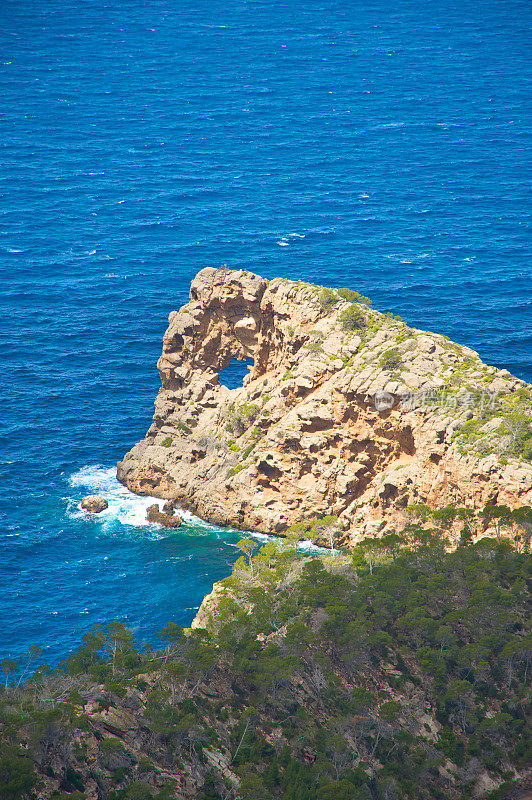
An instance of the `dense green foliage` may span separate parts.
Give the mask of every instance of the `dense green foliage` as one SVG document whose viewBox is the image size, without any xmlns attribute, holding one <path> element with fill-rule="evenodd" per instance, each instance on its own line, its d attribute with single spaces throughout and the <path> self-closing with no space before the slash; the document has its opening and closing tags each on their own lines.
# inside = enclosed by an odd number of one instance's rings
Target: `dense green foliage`
<svg viewBox="0 0 532 800">
<path fill-rule="evenodd" d="M 238 544 L 243 552 L 206 629 L 186 632 L 171 622 L 160 634 L 162 649 L 139 652 L 129 630 L 117 623 L 89 631 L 78 650 L 54 673 L 43 667 L 18 688 L 10 667 L 0 701 L 0 796 L 15 800 L 31 797 L 82 800 L 89 788 L 109 800 L 187 797 L 208 800 L 430 800 L 471 797 L 483 780 L 488 788 L 481 797 L 510 798 L 531 755 L 527 729 L 527 693 L 532 647 L 526 628 L 526 585 L 531 557 L 515 550 L 507 540 L 488 539 L 446 553 L 439 536 L 419 530 L 413 546 L 405 548 L 400 537 L 388 539 L 369 565 L 370 545 L 358 547 L 352 558 L 298 556 L 296 548 L 269 541 L 253 555 L 254 541 L 244 539 Z"/>
</svg>

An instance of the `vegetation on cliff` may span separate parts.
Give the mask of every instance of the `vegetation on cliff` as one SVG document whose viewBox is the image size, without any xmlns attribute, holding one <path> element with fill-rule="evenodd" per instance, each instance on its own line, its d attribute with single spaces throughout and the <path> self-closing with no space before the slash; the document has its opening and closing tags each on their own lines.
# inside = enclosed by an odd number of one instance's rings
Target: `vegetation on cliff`
<svg viewBox="0 0 532 800">
<path fill-rule="evenodd" d="M 5 662 L 6 683 L 0 697 L 0 796 L 9 800 L 28 798 L 138 800 L 181 798 L 260 800 L 430 800 L 473 797 L 511 798 L 518 787 L 523 789 L 531 752 L 526 723 L 532 647 L 526 624 L 526 581 L 530 571 L 530 556 L 516 551 L 508 540 L 487 539 L 446 552 L 441 534 L 414 523 L 409 529 L 410 545 L 390 540 L 373 556 L 362 546 L 351 556 L 299 555 L 294 544 L 265 543 L 253 556 L 253 543 L 246 539 L 232 575 L 217 586 L 218 600 L 200 621 L 207 627 L 186 632 L 171 623 L 160 633 L 161 647 L 138 649 L 130 632 L 118 623 L 90 630 L 79 649 L 55 671 L 40 667 L 32 678 L 17 685 L 16 666 Z"/>
</svg>

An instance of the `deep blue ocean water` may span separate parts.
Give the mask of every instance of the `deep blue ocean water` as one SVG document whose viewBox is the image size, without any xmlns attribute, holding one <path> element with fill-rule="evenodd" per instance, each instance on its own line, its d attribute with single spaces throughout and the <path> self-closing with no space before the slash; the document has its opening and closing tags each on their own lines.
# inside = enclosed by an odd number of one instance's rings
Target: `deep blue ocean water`
<svg viewBox="0 0 532 800">
<path fill-rule="evenodd" d="M 190 520 L 174 534 L 142 522 L 146 504 L 114 483 L 112 466 L 148 429 L 159 380 L 155 367 L 169 312 L 186 301 L 190 280 L 199 267 L 222 265 L 330 285 L 346 285 L 372 297 L 376 308 L 395 311 L 415 326 L 440 331 L 478 350 L 485 360 L 532 381 L 532 343 L 530 239 L 530 5 L 523 0 L 348 2 L 337 0 L 180 0 L 114 0 L 2 0 L 0 34 L 0 243 L 2 286 L 0 317 L 2 380 L 0 514 L 0 656 L 22 654 L 31 643 L 41 645 L 50 664 L 69 653 L 92 623 L 121 619 L 147 640 L 169 620 L 188 625 L 205 592 L 231 568 L 237 535 Z M 82 494 L 101 489 L 113 499 L 102 518 L 88 520 L 78 508 Z"/>
</svg>

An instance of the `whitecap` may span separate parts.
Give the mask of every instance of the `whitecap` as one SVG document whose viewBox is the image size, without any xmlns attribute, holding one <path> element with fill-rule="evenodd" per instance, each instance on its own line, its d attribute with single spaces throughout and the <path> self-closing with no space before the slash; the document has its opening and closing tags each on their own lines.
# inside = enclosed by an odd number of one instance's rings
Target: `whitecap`
<svg viewBox="0 0 532 800">
<path fill-rule="evenodd" d="M 155 503 L 160 507 L 165 502 L 159 498 L 147 496 L 139 496 L 132 493 L 116 479 L 116 467 L 107 468 L 101 465 L 90 465 L 70 475 L 69 482 L 73 488 L 82 490 L 76 498 L 69 498 L 67 513 L 74 518 L 83 518 L 106 524 L 118 522 L 124 525 L 156 529 L 161 529 L 160 525 L 146 521 L 147 507 Z M 188 510 L 176 509 L 176 513 L 184 520 L 189 535 L 215 535 L 220 539 L 225 539 L 229 545 L 237 543 L 229 540 L 250 536 L 262 544 L 273 539 L 282 545 L 283 540 L 278 537 L 259 532 L 220 527 L 205 521 Z M 96 515 L 87 514 L 81 507 L 80 494 L 99 493 L 108 501 L 108 508 Z M 331 553 L 330 549 L 317 546 L 309 540 L 298 543 L 298 549 L 307 552 L 316 552 Z M 105 555 L 104 560 L 109 558 Z"/>
<path fill-rule="evenodd" d="M 280 548 L 284 547 L 285 543 L 282 537 L 256 532 L 248 531 L 250 532 L 234 531 L 242 536 L 249 536 L 255 539 L 262 544 L 264 544 L 269 541 L 273 541 L 277 542 Z M 302 552 L 331 554 L 330 548 L 321 547 L 317 545 L 310 540 L 303 540 L 297 543 L 297 549 Z M 332 554 L 340 554 L 340 551 L 334 550 L 333 549 Z M 232 546 L 236 547 L 236 543 Z"/>
<path fill-rule="evenodd" d="M 157 531 L 164 531 L 165 536 L 169 531 L 156 523 L 148 522 L 146 518 L 147 507 L 156 503 L 160 510 L 165 501 L 153 496 L 140 496 L 131 492 L 116 479 L 116 467 L 107 468 L 101 465 L 92 465 L 83 468 L 70 476 L 69 482 L 73 488 L 80 488 L 79 495 L 68 499 L 67 514 L 73 518 L 83 518 L 106 524 L 118 523 L 129 526 L 147 528 Z M 221 528 L 204 521 L 187 510 L 176 509 L 176 513 L 181 517 L 188 528 L 187 532 L 196 535 L 214 534 L 221 538 L 230 534 L 241 534 L 241 532 L 230 528 Z M 81 507 L 81 495 L 90 494 L 102 495 L 108 501 L 108 508 L 96 515 L 87 514 Z"/>
<path fill-rule="evenodd" d="M 117 521 L 123 525 L 138 526 L 146 526 L 151 524 L 146 521 L 146 512 L 149 505 L 163 502 L 158 498 L 146 496 L 141 497 L 134 494 L 116 480 L 116 467 L 106 468 L 100 465 L 85 467 L 72 475 L 69 481 L 72 487 L 83 489 L 83 494 L 90 493 L 100 494 L 108 501 L 108 508 L 97 515 L 89 516 L 96 521 L 106 522 Z M 68 507 L 68 514 L 73 517 L 89 517 L 81 507 L 80 497 L 70 499 Z"/>
<path fill-rule="evenodd" d="M 24 251 L 20 249 L 8 248 L 7 248 L 7 252 L 12 253 L 21 253 Z"/>
<path fill-rule="evenodd" d="M 306 238 L 305 235 L 297 233 L 291 233 L 290 232 L 289 237 L 302 239 L 305 238 Z"/>
<path fill-rule="evenodd" d="M 298 549 L 302 551 L 313 553 L 314 552 L 328 553 L 329 554 L 340 555 L 341 551 L 336 550 L 332 550 L 329 548 L 322 547 L 315 544 L 310 540 L 303 540 L 298 543 Z"/>
<path fill-rule="evenodd" d="M 272 539 L 277 538 L 264 533 L 258 532 L 248 532 L 249 535 L 256 539 L 260 542 L 264 542 L 264 543 Z"/>
<path fill-rule="evenodd" d="M 281 241 L 277 241 L 278 246 L 283 247 L 288 247 L 290 243 L 285 240 L 279 240 Z"/>
</svg>

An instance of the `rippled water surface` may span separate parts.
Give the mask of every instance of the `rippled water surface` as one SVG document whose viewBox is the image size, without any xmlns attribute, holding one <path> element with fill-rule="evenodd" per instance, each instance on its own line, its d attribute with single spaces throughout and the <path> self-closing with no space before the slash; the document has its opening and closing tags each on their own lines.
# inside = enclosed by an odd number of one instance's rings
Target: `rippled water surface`
<svg viewBox="0 0 532 800">
<path fill-rule="evenodd" d="M 416 326 L 440 331 L 478 350 L 485 360 L 532 380 L 529 223 L 530 73 L 530 5 L 520 0 L 480 0 L 474 3 L 364 2 L 246 0 L 201 2 L 70 0 L 3 1 L 0 31 L 0 211 L 2 376 L 1 461 L 0 655 L 22 653 L 29 644 L 41 644 L 50 663 L 69 652 L 90 624 L 122 618 L 147 639 L 170 619 L 188 625 L 204 593 L 231 567 L 237 533 L 215 529 L 189 517 L 185 526 L 173 534 L 143 523 L 146 500 L 132 497 L 115 483 L 113 465 L 147 430 L 159 381 L 155 367 L 168 314 L 186 300 L 189 282 L 199 267 L 222 264 L 329 285 L 347 285 L 371 296 L 377 309 L 394 311 Z M 98 489 L 112 497 L 109 511 L 96 520 L 86 518 L 77 507 L 82 494 Z"/>
</svg>

